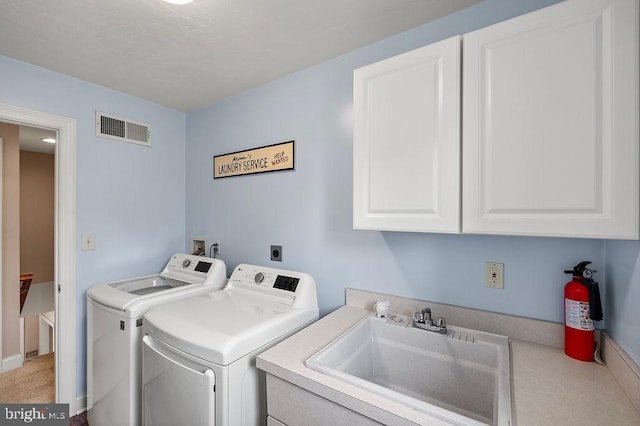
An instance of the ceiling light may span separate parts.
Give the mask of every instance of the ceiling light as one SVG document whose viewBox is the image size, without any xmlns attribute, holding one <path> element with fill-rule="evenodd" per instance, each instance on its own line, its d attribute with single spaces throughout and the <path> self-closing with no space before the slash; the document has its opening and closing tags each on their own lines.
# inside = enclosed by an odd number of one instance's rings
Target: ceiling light
<svg viewBox="0 0 640 426">
<path fill-rule="evenodd" d="M 56 139 L 54 138 L 42 138 L 40 139 L 44 142 L 53 144 L 56 143 Z"/>
<path fill-rule="evenodd" d="M 181 5 L 187 4 L 192 2 L 194 0 L 163 0 L 166 2 L 174 4 Z"/>
</svg>

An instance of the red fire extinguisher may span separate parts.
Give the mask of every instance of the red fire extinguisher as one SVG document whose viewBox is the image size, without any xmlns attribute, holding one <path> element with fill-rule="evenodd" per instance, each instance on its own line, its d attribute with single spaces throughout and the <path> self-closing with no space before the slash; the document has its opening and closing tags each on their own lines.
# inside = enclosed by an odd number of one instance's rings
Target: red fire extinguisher
<svg viewBox="0 0 640 426">
<path fill-rule="evenodd" d="M 594 361 L 595 344 L 594 321 L 600 321 L 603 317 L 600 295 L 598 284 L 592 278 L 592 274 L 597 271 L 586 268 L 592 262 L 584 261 L 574 266 L 572 270 L 565 270 L 564 272 L 572 275 L 572 280 L 566 284 L 564 288 L 565 310 L 565 353 L 572 358 L 584 361 Z"/>
</svg>

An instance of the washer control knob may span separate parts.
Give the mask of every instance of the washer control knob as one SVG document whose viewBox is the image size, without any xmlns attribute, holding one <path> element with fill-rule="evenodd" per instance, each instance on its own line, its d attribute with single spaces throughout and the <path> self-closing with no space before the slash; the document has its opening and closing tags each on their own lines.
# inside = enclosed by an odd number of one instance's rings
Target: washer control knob
<svg viewBox="0 0 640 426">
<path fill-rule="evenodd" d="M 182 267 L 185 268 L 186 268 L 191 264 L 191 260 L 189 259 L 185 259 L 182 263 Z"/>
<path fill-rule="evenodd" d="M 265 275 L 263 272 L 259 272 L 255 275 L 254 280 L 257 283 L 255 284 L 259 284 L 264 281 L 265 277 Z"/>
</svg>

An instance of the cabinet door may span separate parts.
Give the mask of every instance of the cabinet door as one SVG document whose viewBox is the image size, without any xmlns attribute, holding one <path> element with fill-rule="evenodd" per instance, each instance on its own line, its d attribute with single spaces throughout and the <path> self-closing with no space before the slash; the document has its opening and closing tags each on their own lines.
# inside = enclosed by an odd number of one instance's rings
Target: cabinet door
<svg viewBox="0 0 640 426">
<path fill-rule="evenodd" d="M 460 38 L 455 37 L 358 69 L 354 73 L 354 228 L 405 231 L 459 232 L 460 178 L 460 142 L 459 138 L 460 94 Z"/>
<path fill-rule="evenodd" d="M 463 36 L 463 232 L 474 233 L 637 239 L 639 223 L 638 130 L 638 0 L 582 0 L 564 2 Z"/>
</svg>

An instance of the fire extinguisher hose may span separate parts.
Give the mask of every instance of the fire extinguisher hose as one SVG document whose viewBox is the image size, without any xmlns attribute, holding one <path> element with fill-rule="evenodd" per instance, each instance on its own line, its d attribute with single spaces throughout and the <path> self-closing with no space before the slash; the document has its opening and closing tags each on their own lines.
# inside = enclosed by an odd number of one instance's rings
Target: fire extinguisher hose
<svg viewBox="0 0 640 426">
<path fill-rule="evenodd" d="M 589 315 L 590 319 L 595 321 L 599 321 L 603 319 L 603 313 L 599 288 L 599 284 L 595 281 L 591 279 L 585 279 L 574 277 L 574 281 L 575 280 L 581 283 L 587 287 L 589 294 L 589 307 L 590 311 Z"/>
</svg>

